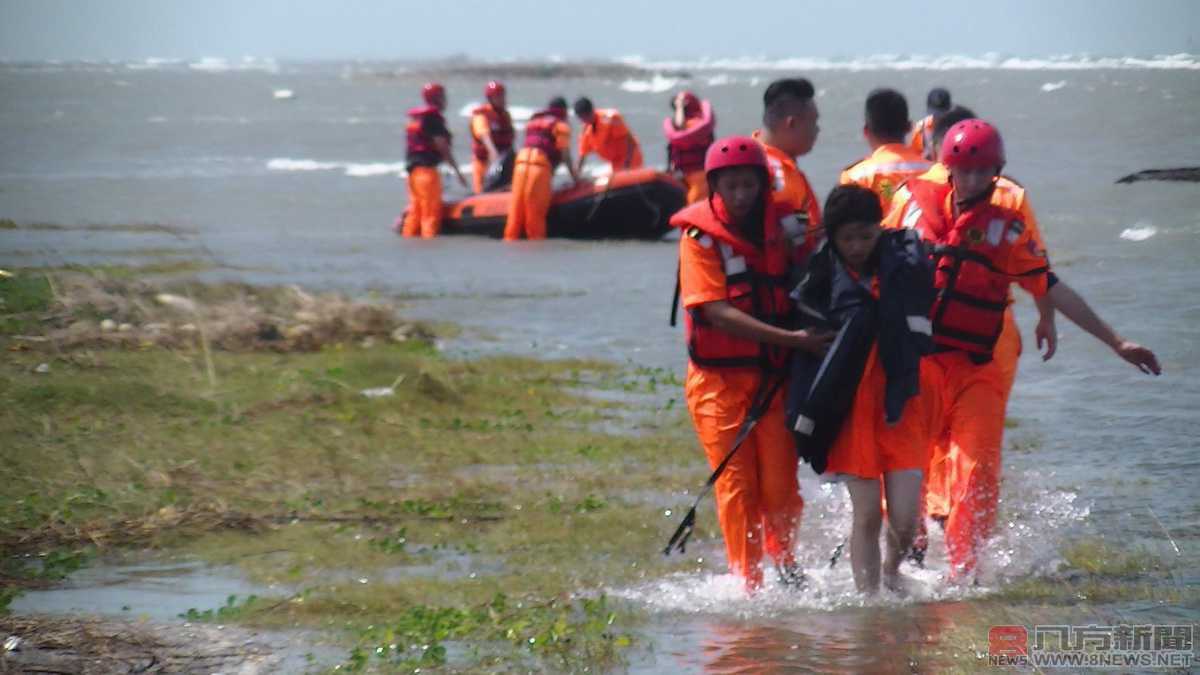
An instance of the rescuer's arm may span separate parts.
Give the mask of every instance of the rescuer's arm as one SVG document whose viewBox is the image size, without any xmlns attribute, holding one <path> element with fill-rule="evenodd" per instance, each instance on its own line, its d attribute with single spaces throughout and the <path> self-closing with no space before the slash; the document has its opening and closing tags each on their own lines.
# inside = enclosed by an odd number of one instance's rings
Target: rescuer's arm
<svg viewBox="0 0 1200 675">
<path fill-rule="evenodd" d="M 563 150 L 563 163 L 567 168 L 571 176 L 572 180 L 576 183 L 580 182 L 580 168 L 573 162 L 569 152 L 569 150 Z M 582 159 L 578 164 L 582 165 Z"/>
<path fill-rule="evenodd" d="M 678 130 L 684 129 L 686 120 L 685 113 L 684 100 L 685 96 L 682 91 L 675 96 L 673 103 L 674 107 L 673 122 L 674 128 Z"/>
<path fill-rule="evenodd" d="M 763 322 L 739 310 L 723 300 L 704 303 L 699 308 L 705 318 L 717 328 L 732 335 L 774 345 L 803 349 L 818 355 L 823 355 L 834 338 L 834 333 L 811 330 L 786 330 Z"/>
<path fill-rule="evenodd" d="M 1056 354 L 1058 338 L 1055 322 L 1055 311 L 1052 300 L 1046 295 L 1034 299 L 1039 315 L 1039 320 L 1035 329 L 1036 344 L 1040 351 L 1045 344 L 1045 350 L 1042 356 L 1044 362 L 1049 360 Z"/>
<path fill-rule="evenodd" d="M 499 159 L 499 153 L 494 143 L 491 138 L 489 133 L 481 136 L 480 139 L 482 143 L 485 147 L 488 154 L 488 161 L 489 165 L 493 164 Z"/>
<path fill-rule="evenodd" d="M 1123 359 L 1137 367 L 1145 373 L 1158 375 L 1162 372 L 1157 357 L 1151 350 L 1124 338 L 1118 334 L 1104 321 L 1099 317 L 1083 298 L 1060 279 L 1049 290 L 1047 296 L 1054 307 L 1074 323 L 1110 347 Z"/>
<path fill-rule="evenodd" d="M 443 159 L 451 168 L 464 188 L 468 187 L 468 183 L 459 168 L 452 154 L 447 136 L 436 136 L 434 139 L 434 144 Z"/>
<path fill-rule="evenodd" d="M 488 155 L 488 164 L 490 165 L 496 162 L 499 157 L 499 153 L 491 137 L 489 124 L 486 117 L 480 114 L 476 114 L 472 119 L 471 124 L 471 132 L 485 148 Z"/>
</svg>

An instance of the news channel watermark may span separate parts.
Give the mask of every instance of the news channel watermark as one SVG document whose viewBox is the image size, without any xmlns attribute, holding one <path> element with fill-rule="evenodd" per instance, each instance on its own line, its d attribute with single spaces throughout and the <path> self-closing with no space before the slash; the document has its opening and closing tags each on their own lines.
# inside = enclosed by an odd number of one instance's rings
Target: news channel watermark
<svg viewBox="0 0 1200 675">
<path fill-rule="evenodd" d="M 1191 669 L 1195 661 L 1194 644 L 1195 626 L 1183 624 L 1134 624 L 1092 625 L 1036 625 L 1031 628 L 1021 625 L 993 625 L 989 631 L 989 662 L 991 666 L 1020 668 L 1109 669 Z"/>
</svg>

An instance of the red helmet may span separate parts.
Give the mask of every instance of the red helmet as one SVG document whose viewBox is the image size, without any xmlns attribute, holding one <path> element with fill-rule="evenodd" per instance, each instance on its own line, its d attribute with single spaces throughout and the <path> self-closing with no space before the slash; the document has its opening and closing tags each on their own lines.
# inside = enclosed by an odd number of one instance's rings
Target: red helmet
<svg viewBox="0 0 1200 675">
<path fill-rule="evenodd" d="M 730 136 L 716 141 L 709 146 L 705 156 L 704 169 L 707 177 L 711 177 L 713 172 L 720 169 L 739 166 L 751 166 L 759 168 L 765 173 L 769 170 L 766 154 L 761 145 L 753 138 L 745 136 Z"/>
<path fill-rule="evenodd" d="M 422 89 L 422 97 L 426 104 L 431 105 L 436 105 L 446 100 L 445 88 L 440 83 L 434 82 L 429 82 L 424 85 Z"/>
<path fill-rule="evenodd" d="M 1002 139 L 997 129 L 989 123 L 980 119 L 968 119 L 957 123 L 946 132 L 941 146 L 940 161 L 948 168 L 978 169 L 1003 166 L 1005 162 L 1005 154 Z"/>
<path fill-rule="evenodd" d="M 485 85 L 484 92 L 485 97 L 489 98 L 496 95 L 503 95 L 506 91 L 504 86 L 500 81 L 492 80 Z"/>
<path fill-rule="evenodd" d="M 684 90 L 680 94 L 684 111 L 688 114 L 697 114 L 700 110 L 701 104 L 700 100 L 693 92 Z"/>
</svg>

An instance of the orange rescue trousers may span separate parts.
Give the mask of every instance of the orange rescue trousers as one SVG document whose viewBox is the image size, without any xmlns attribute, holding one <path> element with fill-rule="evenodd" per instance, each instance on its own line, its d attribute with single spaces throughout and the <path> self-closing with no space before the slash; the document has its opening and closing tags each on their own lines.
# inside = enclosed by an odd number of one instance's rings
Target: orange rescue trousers
<svg viewBox="0 0 1200 675">
<path fill-rule="evenodd" d="M 735 454 L 714 486 L 719 521 L 724 537 L 730 571 L 744 578 L 748 592 L 760 588 L 763 580 L 762 560 L 764 550 L 779 565 L 794 565 L 794 535 L 804 509 L 797 478 L 798 458 L 790 432 L 785 423 L 783 395 L 777 392 L 766 412 Z M 711 467 L 715 469 L 729 451 L 762 380 L 762 374 L 752 369 L 703 369 L 689 363 L 685 393 L 697 434 Z"/>
<path fill-rule="evenodd" d="M 442 189 L 440 176 L 437 167 L 415 166 L 409 170 L 408 181 L 410 201 L 402 228 L 402 235 L 406 237 L 415 237 L 432 238 L 438 235 L 442 220 Z"/>
<path fill-rule="evenodd" d="M 968 573 L 976 567 L 978 549 L 991 534 L 996 520 L 1002 462 L 1001 455 L 1006 407 L 1015 377 L 1021 348 L 1021 339 L 1010 308 L 1005 315 L 1005 324 L 995 348 L 992 361 L 981 365 L 974 364 L 964 352 L 956 350 L 930 356 L 941 368 L 944 380 L 942 395 L 944 403 L 942 431 L 936 436 L 926 480 L 925 509 L 930 516 L 946 518 L 945 539 L 952 572 L 956 575 Z"/>
<path fill-rule="evenodd" d="M 544 154 L 539 149 L 525 148 L 520 150 L 515 160 L 510 204 L 504 231 L 504 240 L 517 240 L 524 236 L 530 240 L 546 238 L 547 228 L 547 217 L 552 197 L 552 180 L 554 169 Z"/>
</svg>

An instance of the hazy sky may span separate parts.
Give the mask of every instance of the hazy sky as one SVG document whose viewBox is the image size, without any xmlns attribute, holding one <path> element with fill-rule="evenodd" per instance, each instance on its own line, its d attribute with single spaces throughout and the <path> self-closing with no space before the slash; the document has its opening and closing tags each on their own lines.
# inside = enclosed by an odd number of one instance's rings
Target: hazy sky
<svg viewBox="0 0 1200 675">
<path fill-rule="evenodd" d="M 801 0 L 494 0 L 490 2 L 451 0 L 0 0 L 0 60 L 185 58 L 258 56 L 287 59 L 420 58 L 465 53 L 477 58 L 608 57 L 636 54 L 652 57 L 816 56 L 834 58 L 884 53 L 1042 56 L 1086 52 L 1100 56 L 1148 55 L 1200 51 L 1200 0 L 958 0 L 845 0 L 836 3 Z"/>
</svg>

